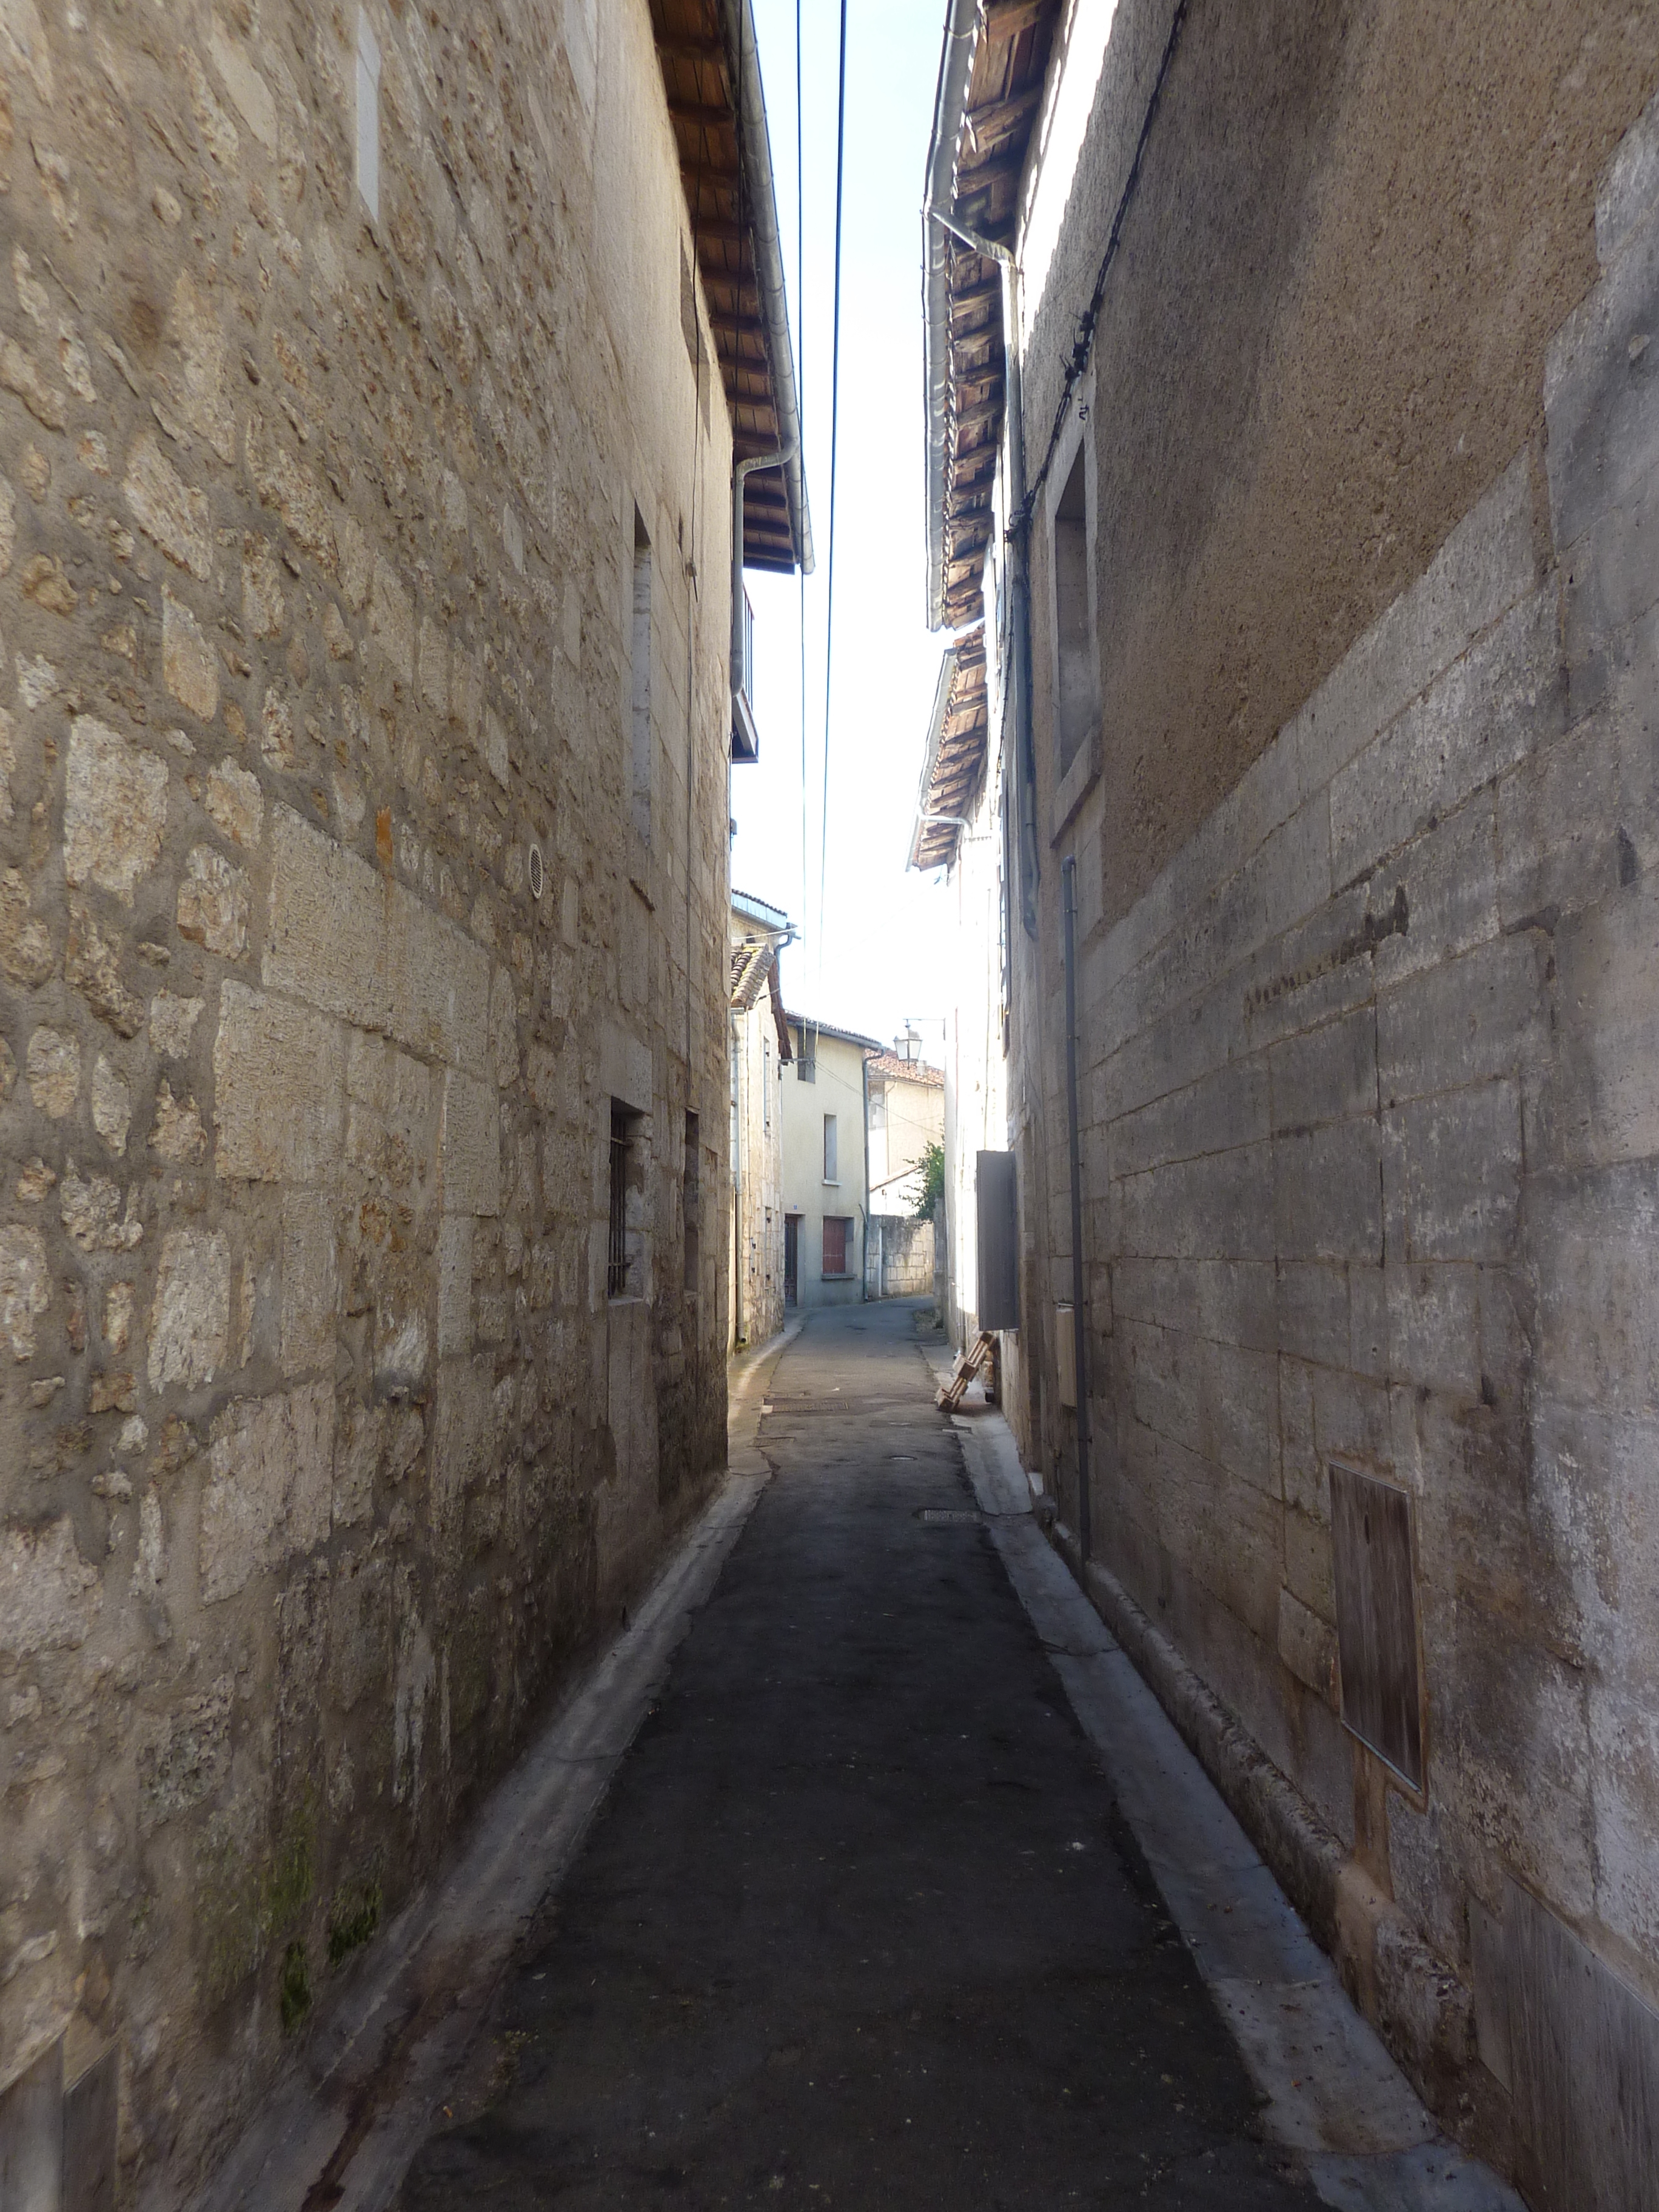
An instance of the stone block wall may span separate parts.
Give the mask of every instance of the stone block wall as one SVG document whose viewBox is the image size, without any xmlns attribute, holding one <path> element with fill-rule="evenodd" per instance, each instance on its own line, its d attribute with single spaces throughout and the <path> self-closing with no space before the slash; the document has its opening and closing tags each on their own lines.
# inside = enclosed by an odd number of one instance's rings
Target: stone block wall
<svg viewBox="0 0 1659 2212">
<path fill-rule="evenodd" d="M 0 2089 L 63 2037 L 70 2070 L 118 2052 L 121 2199 L 179 2203 L 356 1952 L 439 1859 L 465 1808 L 510 1756 L 568 1651 L 603 1626 L 724 1464 L 726 1283 L 717 1239 L 684 1280 L 684 1116 L 699 1114 L 702 1205 L 725 1211 L 728 433 L 719 392 L 702 394 L 680 322 L 684 202 L 645 5 L 313 9 L 284 0 L 106 9 L 13 0 L 0 28 Z M 651 542 L 651 749 L 643 807 L 627 735 L 637 547 Z M 629 1297 L 606 1298 L 611 1102 L 631 1110 Z"/>
<path fill-rule="evenodd" d="M 866 1293 L 872 1297 L 905 1297 L 931 1293 L 935 1285 L 935 1225 L 931 1218 L 919 1221 L 908 1215 L 872 1214 L 867 1244 Z"/>
<path fill-rule="evenodd" d="M 1659 459 L 1659 125 L 1650 114 L 1620 148 L 1595 208 L 1601 277 L 1548 350 L 1539 430 L 1120 921 L 1093 928 L 1080 963 L 1087 1244 L 1093 1318 L 1094 1547 L 1466 1989 L 1462 2119 L 1476 2112 L 1540 2203 L 1583 2202 L 1593 2142 L 1621 2142 L 1604 2203 L 1650 2202 L 1652 2123 L 1613 2113 L 1607 2045 L 1583 2039 L 1572 2023 L 1599 2006 L 1627 2070 L 1659 2057 L 1659 1550 L 1656 1224 L 1659 1219 L 1659 575 L 1651 518 Z M 1412 1492 L 1427 1717 L 1426 1799 L 1391 1789 L 1340 1725 L 1328 1473 L 1333 1458 L 1384 1474 Z M 1046 1192 L 1053 1296 L 1069 1271 L 1066 1194 Z M 1081 876 L 1100 867 L 1101 814 L 1086 805 L 1073 828 Z M 1537 1906 L 1577 1964 L 1539 1980 Z M 1040 1417 L 1063 1456 L 1070 1433 L 1048 1389 Z M 1049 1067 L 1048 1127 L 1064 1131 L 1057 1066 Z"/>
</svg>

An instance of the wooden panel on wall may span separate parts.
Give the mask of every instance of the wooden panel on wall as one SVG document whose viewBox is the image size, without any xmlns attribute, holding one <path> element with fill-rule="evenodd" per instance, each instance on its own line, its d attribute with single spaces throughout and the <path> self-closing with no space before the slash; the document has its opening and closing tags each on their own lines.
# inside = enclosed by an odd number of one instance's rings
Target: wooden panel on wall
<svg viewBox="0 0 1659 2212">
<path fill-rule="evenodd" d="M 1334 1460 L 1330 1464 L 1333 1559 L 1343 1720 L 1346 1725 L 1417 1793 L 1425 1789 L 1420 1663 L 1413 1560 L 1411 1499 L 1407 1491 Z"/>
<path fill-rule="evenodd" d="M 1516 1884 L 1506 1884 L 1504 1923 L 1512 2093 L 1521 2154 L 1519 2180 L 1528 2202 L 1543 2212 L 1659 2212 L 1659 2015 L 1547 1908 Z"/>
</svg>

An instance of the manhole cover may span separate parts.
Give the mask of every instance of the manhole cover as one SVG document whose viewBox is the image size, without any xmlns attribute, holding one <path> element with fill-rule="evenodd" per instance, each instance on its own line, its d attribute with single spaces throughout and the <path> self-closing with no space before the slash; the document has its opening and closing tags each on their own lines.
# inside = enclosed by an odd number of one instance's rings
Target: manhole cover
<svg viewBox="0 0 1659 2212">
<path fill-rule="evenodd" d="M 924 1526 L 974 1525 L 980 1523 L 984 1516 L 979 1510 L 971 1509 L 939 1509 L 925 1508 L 920 1510 L 917 1516 Z"/>
</svg>

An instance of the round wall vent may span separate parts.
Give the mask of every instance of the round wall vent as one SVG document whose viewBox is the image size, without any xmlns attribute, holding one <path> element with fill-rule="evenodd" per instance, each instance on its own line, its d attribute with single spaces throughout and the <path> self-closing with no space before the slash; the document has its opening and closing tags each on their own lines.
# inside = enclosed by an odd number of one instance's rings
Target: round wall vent
<svg viewBox="0 0 1659 2212">
<path fill-rule="evenodd" d="M 528 884 L 533 899 L 539 901 L 543 896 L 545 886 L 545 873 L 542 853 L 538 845 L 533 842 L 528 847 L 527 861 Z"/>
</svg>

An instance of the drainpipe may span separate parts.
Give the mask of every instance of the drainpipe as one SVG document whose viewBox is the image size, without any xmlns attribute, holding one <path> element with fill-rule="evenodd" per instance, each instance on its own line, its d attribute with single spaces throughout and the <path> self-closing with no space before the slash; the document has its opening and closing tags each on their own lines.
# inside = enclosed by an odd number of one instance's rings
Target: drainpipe
<svg viewBox="0 0 1659 2212">
<path fill-rule="evenodd" d="M 1088 1338 L 1085 1298 L 1075 969 L 1076 866 L 1074 856 L 1067 856 L 1062 865 L 1066 1028 L 1067 1127 L 1071 1202 L 1073 1318 L 1076 1394 L 1076 1437 L 1078 1478 L 1077 1533 L 1081 1557 L 1086 1561 L 1091 1552 L 1090 1477 L 1091 1419 L 1087 1358 Z"/>
<path fill-rule="evenodd" d="M 735 1016 L 730 1016 L 734 1109 L 737 1123 L 737 1137 L 732 1169 L 732 1253 L 733 1349 L 742 1342 L 744 1251 L 743 1248 L 741 1199 L 744 1121 L 742 1105 L 744 1062 L 740 1047 L 740 1030 Z"/>
<path fill-rule="evenodd" d="M 732 682 L 734 691 L 741 688 L 744 675 L 744 538 L 746 480 L 752 472 L 774 469 L 787 469 L 799 448 L 798 437 L 775 452 L 735 461 L 732 471 L 731 655 Z"/>
<path fill-rule="evenodd" d="M 868 1302 L 869 1293 L 867 1272 L 871 1194 L 869 1171 L 869 1091 L 868 1074 L 869 1059 L 866 1054 L 861 1060 L 863 1102 L 862 1141 L 864 1171 L 863 1226 L 861 1243 L 861 1289 L 864 1302 Z"/>
</svg>

